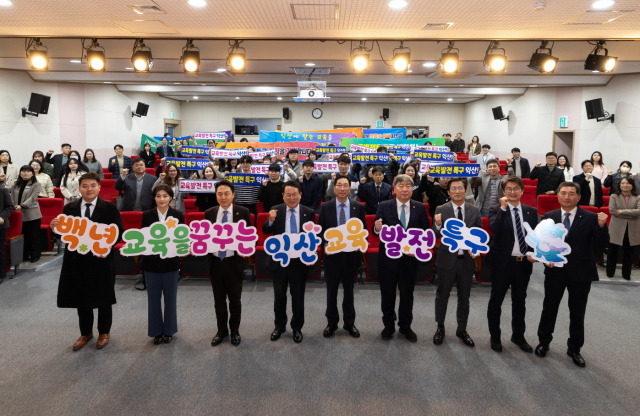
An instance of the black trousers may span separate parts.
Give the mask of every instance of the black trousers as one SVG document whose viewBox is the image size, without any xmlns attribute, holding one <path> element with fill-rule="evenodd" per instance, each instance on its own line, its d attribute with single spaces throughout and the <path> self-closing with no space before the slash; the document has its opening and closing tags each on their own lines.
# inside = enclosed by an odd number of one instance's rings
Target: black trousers
<svg viewBox="0 0 640 416">
<path fill-rule="evenodd" d="M 242 259 L 236 255 L 220 260 L 220 257 L 211 256 L 212 260 L 210 272 L 210 278 L 213 292 L 218 332 L 224 332 L 229 328 L 232 333 L 238 332 L 241 319 L 241 297 L 243 282 L 242 265 Z M 229 302 L 227 310 L 227 298 Z"/>
<path fill-rule="evenodd" d="M 385 327 L 395 328 L 395 322 L 398 317 L 398 326 L 401 328 L 408 328 L 412 325 L 413 315 L 414 288 L 416 282 L 417 260 L 403 255 L 399 262 L 394 263 L 400 267 L 391 269 L 384 267 L 379 267 L 379 278 L 381 293 L 381 307 L 383 315 L 382 320 Z M 399 291 L 399 298 L 398 316 L 396 316 L 395 308 L 397 288 Z"/>
<path fill-rule="evenodd" d="M 475 263 L 469 264 L 463 259 L 457 259 L 453 268 L 449 270 L 438 270 L 438 286 L 436 291 L 435 306 L 435 319 L 439 327 L 444 328 L 445 321 L 449 297 L 452 289 L 453 283 L 456 282 L 457 300 L 457 332 L 466 330 L 470 306 L 469 302 L 473 275 Z"/>
<path fill-rule="evenodd" d="M 591 282 L 570 282 L 567 275 L 559 277 L 555 275 L 553 278 L 545 277 L 544 288 L 545 294 L 542 313 L 538 329 L 538 335 L 540 343 L 545 344 L 549 344 L 552 340 L 559 307 L 566 288 L 568 294 L 568 303 L 570 314 L 569 338 L 567 344 L 572 351 L 579 352 L 584 343 L 584 321 L 588 296 L 591 286 Z"/>
<path fill-rule="evenodd" d="M 22 233 L 24 236 L 24 245 L 23 260 L 31 260 L 39 258 L 41 255 L 40 232 L 41 219 L 37 219 L 35 220 L 22 222 Z"/>
<path fill-rule="evenodd" d="M 492 274 L 492 285 L 487 314 L 489 329 L 492 338 L 500 338 L 501 334 L 500 323 L 501 311 L 501 307 L 508 289 L 511 288 L 512 311 L 512 334 L 516 336 L 524 336 L 526 328 L 525 322 L 527 289 L 530 279 L 530 269 L 526 258 L 521 261 L 516 261 L 512 257 L 507 260 L 507 267 L 500 272 Z"/>
<path fill-rule="evenodd" d="M 290 323 L 292 330 L 301 330 L 304 324 L 304 298 L 306 282 L 306 267 L 301 263 L 299 259 L 291 259 L 290 264 L 286 267 L 279 267 L 273 274 L 275 327 L 285 329 L 288 320 L 286 311 L 287 299 L 287 287 L 289 287 L 292 305 L 292 318 Z"/>
<path fill-rule="evenodd" d="M 81 335 L 86 336 L 92 333 L 94 320 L 93 308 L 78 308 L 79 323 Z M 98 307 L 98 334 L 108 334 L 110 331 L 112 323 L 112 304 L 107 306 Z"/>
<path fill-rule="evenodd" d="M 354 288 L 357 271 L 360 264 L 360 253 L 339 253 L 324 256 L 325 279 L 327 288 L 327 306 L 325 315 L 330 326 L 336 326 L 339 321 L 339 314 L 337 302 L 338 289 L 341 281 L 343 285 L 343 301 L 342 305 L 344 325 L 348 327 L 354 325 L 356 314 L 354 304 Z"/>
<path fill-rule="evenodd" d="M 622 251 L 623 250 L 622 274 L 623 278 L 628 279 L 630 278 L 632 263 L 632 257 L 633 247 L 630 245 L 628 233 L 628 226 L 623 239 Z M 606 271 L 608 277 L 612 277 L 615 273 L 618 255 L 618 252 L 621 246 L 611 243 L 608 245 L 607 264 Z"/>
<path fill-rule="evenodd" d="M 6 278 L 6 268 L 5 247 L 5 243 L 7 234 L 7 230 L 8 229 L 4 228 L 5 224 L 1 224 L 0 227 L 0 279 Z"/>
</svg>

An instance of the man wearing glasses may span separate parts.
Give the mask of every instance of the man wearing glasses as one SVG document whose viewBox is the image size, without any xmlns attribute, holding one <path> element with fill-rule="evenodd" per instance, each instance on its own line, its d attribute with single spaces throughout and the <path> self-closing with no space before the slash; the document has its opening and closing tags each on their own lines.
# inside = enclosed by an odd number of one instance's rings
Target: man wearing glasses
<svg viewBox="0 0 640 416">
<path fill-rule="evenodd" d="M 538 221 L 537 209 L 520 203 L 524 188 L 523 180 L 513 175 L 502 180 L 501 187 L 505 196 L 499 199 L 499 207 L 490 209 L 489 217 L 491 230 L 494 234 L 486 260 L 492 268 L 492 288 L 487 313 L 489 329 L 491 336 L 491 348 L 497 352 L 502 352 L 500 321 L 502 303 L 509 288 L 511 289 L 512 309 L 512 332 L 511 341 L 526 352 L 531 353 L 533 349 L 524 338 L 527 288 L 532 270 L 533 259 L 526 253 L 531 250 L 525 241 L 526 234 L 524 226 L 526 221 L 533 230 L 536 226 Z"/>
</svg>

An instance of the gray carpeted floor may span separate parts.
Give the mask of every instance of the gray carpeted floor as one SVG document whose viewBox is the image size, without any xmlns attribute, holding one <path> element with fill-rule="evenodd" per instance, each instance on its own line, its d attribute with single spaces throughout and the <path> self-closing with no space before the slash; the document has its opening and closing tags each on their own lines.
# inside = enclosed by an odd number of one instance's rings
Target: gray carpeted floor
<svg viewBox="0 0 640 416">
<path fill-rule="evenodd" d="M 179 331 L 172 344 L 155 346 L 146 335 L 146 293 L 134 289 L 135 278 L 118 278 L 111 343 L 102 351 L 95 350 L 95 340 L 76 354 L 70 348 L 78 335 L 76 310 L 56 308 L 56 292 L 60 264 L 59 260 L 39 271 L 26 273 L 0 285 L 0 331 L 2 338 L 0 361 L 0 415 L 135 415 L 158 414 L 197 415 L 209 414 L 238 415 L 282 414 L 323 415 L 427 415 L 636 415 L 640 407 L 638 358 L 640 339 L 640 287 L 621 284 L 596 284 L 591 291 L 586 320 L 586 344 L 582 352 L 588 364 L 584 370 L 575 366 L 566 354 L 568 315 L 565 296 L 550 353 L 543 359 L 524 353 L 509 341 L 510 303 L 507 299 L 503 313 L 503 354 L 490 350 L 485 311 L 491 287 L 487 285 L 473 286 L 468 330 L 477 343 L 476 349 L 467 348 L 455 336 L 455 307 L 450 307 L 447 338 L 442 346 L 433 346 L 435 289 L 429 284 L 416 287 L 413 327 L 419 338 L 416 345 L 397 335 L 389 343 L 380 339 L 381 321 L 379 289 L 375 283 L 356 286 L 356 323 L 363 337 L 354 340 L 342 329 L 331 339 L 322 338 L 326 290 L 320 282 L 307 283 L 304 340 L 299 346 L 292 341 L 290 328 L 278 342 L 268 340 L 273 326 L 273 295 L 270 281 L 245 282 L 243 298 L 242 344 L 237 348 L 226 342 L 214 349 L 209 343 L 216 330 L 211 287 L 206 280 L 186 280 L 181 283 L 178 296 Z M 542 304 L 542 270 L 537 264 L 528 293 L 527 338 L 532 345 L 538 343 L 535 334 Z"/>
</svg>

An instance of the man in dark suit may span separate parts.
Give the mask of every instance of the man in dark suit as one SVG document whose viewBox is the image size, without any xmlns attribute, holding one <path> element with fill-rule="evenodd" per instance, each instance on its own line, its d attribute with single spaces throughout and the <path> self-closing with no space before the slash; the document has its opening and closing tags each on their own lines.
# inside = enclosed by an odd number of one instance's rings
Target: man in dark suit
<svg viewBox="0 0 640 416">
<path fill-rule="evenodd" d="M 53 155 L 54 150 L 49 150 L 45 158 L 45 161 L 53 165 L 53 175 L 52 179 L 54 182 L 54 186 L 59 186 L 59 179 L 62 175 L 62 171 L 68 160 L 71 150 L 71 145 L 68 143 L 63 143 L 61 146 L 61 154 Z"/>
<path fill-rule="evenodd" d="M 404 335 L 409 342 L 417 342 L 417 336 L 411 328 L 413 317 L 413 295 L 416 279 L 416 274 L 419 261 L 414 256 L 404 255 L 397 259 L 391 259 L 386 254 L 385 244 L 381 242 L 378 257 L 378 272 L 380 284 L 382 317 L 384 328 L 381 333 L 382 339 L 387 340 L 391 339 L 395 331 L 395 322 L 397 317 L 400 333 Z M 413 183 L 412 179 L 407 175 L 402 174 L 395 177 L 393 184 L 396 198 L 381 202 L 377 211 L 372 231 L 375 235 L 379 235 L 383 225 L 402 225 L 403 229 L 414 228 L 427 229 L 430 225 L 425 205 L 411 199 Z M 395 311 L 396 295 L 396 287 L 399 291 L 400 299 L 397 316 Z"/>
<path fill-rule="evenodd" d="M 287 296 L 287 287 L 290 286 L 292 309 L 292 318 L 290 324 L 293 331 L 294 342 L 299 343 L 304 339 L 301 330 L 304 324 L 304 296 L 308 266 L 304 265 L 299 259 L 290 259 L 288 267 L 282 267 L 279 263 L 268 256 L 267 261 L 267 269 L 273 272 L 275 327 L 271 335 L 271 340 L 276 342 L 286 330 L 287 318 L 286 310 Z M 263 225 L 263 232 L 267 235 L 271 234 L 275 235 L 287 233 L 301 233 L 303 223 L 315 220 L 315 212 L 311 209 L 300 204 L 301 196 L 301 184 L 297 181 L 287 181 L 284 186 L 283 196 L 284 204 L 277 205 L 269 212 L 269 216 Z"/>
<path fill-rule="evenodd" d="M 380 202 L 392 199 L 393 197 L 392 190 L 393 192 L 392 186 L 385 182 L 382 168 L 378 167 L 374 167 L 372 171 L 374 182 L 366 182 L 366 178 L 362 178 L 359 186 L 358 187 L 358 198 L 365 203 L 366 215 L 372 215 L 376 214 Z"/>
<path fill-rule="evenodd" d="M 168 145 L 167 137 L 166 136 L 162 138 L 162 144 L 156 148 L 156 153 L 161 160 L 165 159 L 167 157 L 174 157 L 174 152 L 172 148 Z"/>
<path fill-rule="evenodd" d="M 513 157 L 506 160 L 506 167 L 507 171 L 510 176 L 516 176 L 522 178 L 529 178 L 530 172 L 530 167 L 529 163 L 527 159 L 520 156 L 521 152 L 519 148 L 514 147 L 511 151 Z"/>
<path fill-rule="evenodd" d="M 210 269 L 209 273 L 214 296 L 217 325 L 217 332 L 211 342 L 212 346 L 218 346 L 231 331 L 231 342 L 234 346 L 238 346 L 242 340 L 239 331 L 239 326 L 241 318 L 241 295 L 245 262 L 243 258 L 233 251 L 227 250 L 210 254 Z M 237 222 L 244 219 L 247 225 L 251 225 L 250 211 L 246 208 L 238 205 L 233 205 L 234 195 L 234 185 L 225 179 L 216 184 L 216 196 L 219 206 L 212 207 L 205 211 L 205 218 L 212 223 Z M 227 311 L 227 297 L 229 301 L 229 306 Z"/>
<path fill-rule="evenodd" d="M 538 179 L 536 190 L 536 196 L 543 194 L 555 194 L 558 187 L 565 180 L 563 171 L 557 168 L 557 154 L 553 152 L 548 152 L 546 155 L 546 164 L 543 168 L 538 162 L 531 172 L 529 177 L 532 179 Z"/>
<path fill-rule="evenodd" d="M 451 151 L 454 152 L 465 152 L 465 142 L 463 138 L 462 137 L 462 133 L 458 132 L 456 136 L 452 142 L 452 146 Z"/>
<path fill-rule="evenodd" d="M 444 145 L 448 147 L 451 150 L 449 151 L 453 151 L 453 142 L 451 139 L 451 135 L 450 133 L 446 133 L 445 135 L 444 133 L 445 143 Z"/>
<path fill-rule="evenodd" d="M 592 206 L 600 208 L 603 204 L 603 195 L 602 184 L 599 178 L 592 176 L 593 166 L 592 162 L 589 160 L 584 160 L 581 165 L 583 173 L 573 177 L 573 182 L 576 183 L 580 186 L 580 199 L 577 205 Z"/>
<path fill-rule="evenodd" d="M 129 175 L 129 169 L 123 169 L 123 175 L 116 180 L 115 189 L 122 192 L 122 211 L 139 211 L 151 209 L 155 204 L 152 194 L 152 189 L 156 181 L 155 177 L 146 173 L 144 160 L 138 157 L 133 164 L 133 173 Z"/>
<path fill-rule="evenodd" d="M 3 187 L 4 188 L 0 188 L 0 282 L 1 284 L 6 276 L 5 253 L 5 244 L 7 233 L 7 229 L 9 226 L 9 218 L 14 209 L 14 205 L 10 195 L 9 190 Z"/>
<path fill-rule="evenodd" d="M 115 281 L 115 271 L 113 265 L 113 250 L 104 258 L 65 249 L 61 271 L 57 299 L 58 308 L 77 308 L 81 336 L 73 345 L 73 352 L 83 348 L 93 336 L 92 332 L 94 319 L 93 309 L 98 308 L 98 329 L 99 335 L 96 345 L 96 349 L 102 349 L 109 343 L 112 320 L 112 305 L 116 303 L 114 287 Z M 91 221 L 104 224 L 116 224 L 119 230 L 117 242 L 124 231 L 119 213 L 115 205 L 105 201 L 99 197 L 100 181 L 98 174 L 90 172 L 83 175 L 79 180 L 79 188 L 82 198 L 71 202 L 64 207 L 63 214 L 70 216 L 89 218 Z M 53 230 L 58 224 L 59 220 L 56 218 L 49 223 Z"/>
<path fill-rule="evenodd" d="M 475 345 L 467 331 L 467 323 L 469 312 L 469 302 L 473 272 L 476 264 L 475 259 L 478 255 L 472 255 L 469 251 L 459 250 L 453 254 L 448 247 L 441 246 L 438 250 L 435 263 L 438 275 L 438 284 L 435 302 L 435 316 L 437 324 L 437 330 L 433 338 L 434 344 L 438 345 L 442 344 L 445 334 L 445 321 L 448 302 L 453 283 L 456 282 L 458 303 L 457 310 L 457 328 L 456 335 L 467 345 L 471 347 Z M 451 201 L 436 208 L 433 225 L 433 230 L 440 239 L 442 227 L 448 218 L 457 218 L 463 221 L 467 227 L 482 227 L 480 211 L 476 206 L 465 203 L 465 199 L 468 183 L 465 178 L 451 178 L 447 184 L 447 189 L 451 198 Z"/>
<path fill-rule="evenodd" d="M 323 337 L 331 337 L 338 328 L 339 316 L 337 301 L 338 288 L 341 280 L 343 285 L 344 293 L 342 308 L 343 312 L 343 328 L 348 331 L 350 335 L 357 338 L 361 335 L 354 324 L 355 320 L 354 294 L 353 294 L 355 279 L 362 257 L 360 251 L 331 254 L 325 252 L 324 261 L 325 279 L 327 287 L 327 303 L 326 316 L 328 320 L 328 324 L 323 333 Z M 334 188 L 335 198 L 321 206 L 318 223 L 322 228 L 323 235 L 326 230 L 344 224 L 351 218 L 357 218 L 361 220 L 364 227 L 366 227 L 365 209 L 363 205 L 355 201 L 349 199 L 351 184 L 351 179 L 347 176 L 338 176 Z"/>
<path fill-rule="evenodd" d="M 553 263 L 545 264 L 545 280 L 544 284 L 545 294 L 538 332 L 539 343 L 535 350 L 536 355 L 544 357 L 549 350 L 549 345 L 552 340 L 559 306 L 566 288 L 569 297 L 568 302 L 570 314 L 570 321 L 567 353 L 576 365 L 583 367 L 587 364 L 579 351 L 584 343 L 584 319 L 591 282 L 599 280 L 595 262 L 594 252 L 602 253 L 609 241 L 609 232 L 606 223 L 607 215 L 601 212 L 597 214 L 585 210 L 577 206 L 580 196 L 580 187 L 572 182 L 563 182 L 559 187 L 557 193 L 561 208 L 545 214 L 544 219 L 551 218 L 556 223 L 561 223 L 569 230 L 564 241 L 571 246 L 571 253 L 566 256 L 567 262 L 563 267 L 554 267 Z"/>
<path fill-rule="evenodd" d="M 500 323 L 501 307 L 507 291 L 511 287 L 512 311 L 512 334 L 511 341 L 520 347 L 523 351 L 531 353 L 533 349 L 524 338 L 527 288 L 532 270 L 532 263 L 536 261 L 527 257 L 527 253 L 530 249 L 525 241 L 526 232 L 524 226 L 525 221 L 533 230 L 536 226 L 538 221 L 537 209 L 520 203 L 524 188 L 521 178 L 511 176 L 506 178 L 500 183 L 505 196 L 501 198 L 499 207 L 491 209 L 489 215 L 491 229 L 494 234 L 486 260 L 492 268 L 492 288 L 487 313 L 492 349 L 497 352 L 502 352 Z"/>
<path fill-rule="evenodd" d="M 127 173 L 132 167 L 132 160 L 130 157 L 123 154 L 123 146 L 119 144 L 114 146 L 114 150 L 116 155 L 111 157 L 108 162 L 108 171 L 112 173 L 112 179 L 118 179 L 122 176 L 126 176 L 126 174 L 123 174 L 124 169 L 127 169 Z"/>
</svg>

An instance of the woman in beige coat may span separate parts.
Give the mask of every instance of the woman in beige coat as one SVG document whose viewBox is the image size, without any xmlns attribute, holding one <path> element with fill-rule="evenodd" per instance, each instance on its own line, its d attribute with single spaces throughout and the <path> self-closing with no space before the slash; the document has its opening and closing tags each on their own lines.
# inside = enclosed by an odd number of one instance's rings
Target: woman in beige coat
<svg viewBox="0 0 640 416">
<path fill-rule="evenodd" d="M 632 263 L 632 254 L 634 246 L 640 245 L 640 196 L 637 195 L 634 181 L 627 178 L 622 178 L 619 183 L 619 190 L 610 198 L 609 207 L 611 218 L 609 229 L 610 239 L 610 243 L 608 248 L 607 265 L 607 276 L 612 277 L 615 271 L 619 249 L 621 245 L 623 249 L 623 258 L 622 275 L 624 279 L 630 280 L 631 267 Z"/>
<path fill-rule="evenodd" d="M 11 194 L 15 210 L 22 212 L 22 233 L 24 236 L 24 248 L 23 259 L 33 262 L 37 262 L 40 258 L 41 254 L 40 237 L 41 213 L 38 201 L 38 196 L 41 191 L 41 185 L 35 177 L 33 168 L 28 165 L 23 165 L 19 171 L 19 177 L 11 189 Z"/>
</svg>

